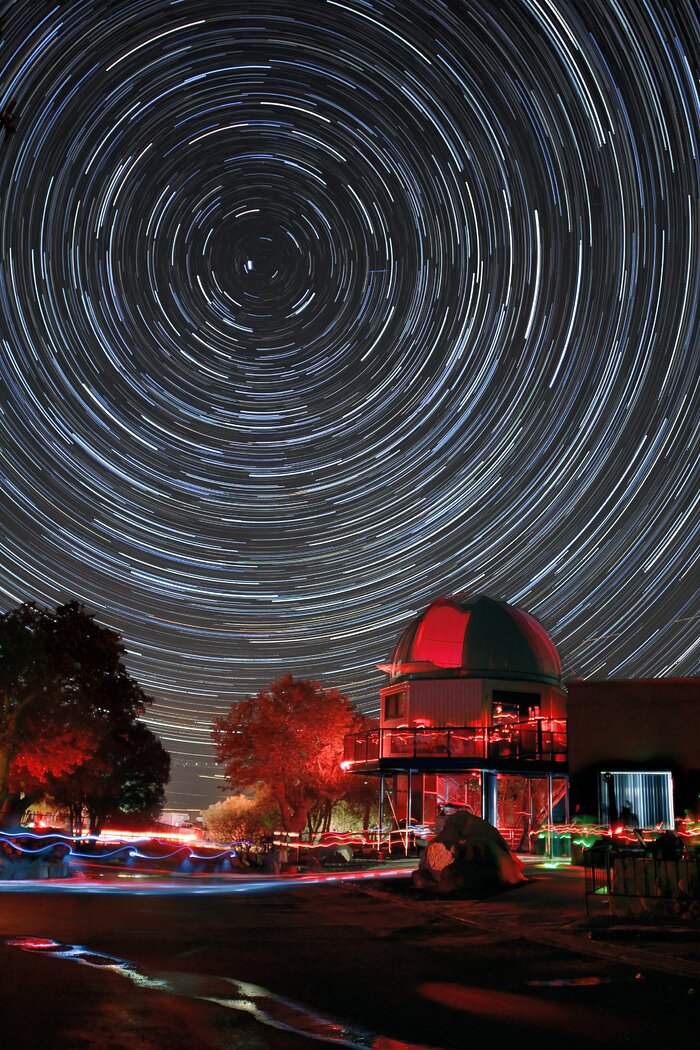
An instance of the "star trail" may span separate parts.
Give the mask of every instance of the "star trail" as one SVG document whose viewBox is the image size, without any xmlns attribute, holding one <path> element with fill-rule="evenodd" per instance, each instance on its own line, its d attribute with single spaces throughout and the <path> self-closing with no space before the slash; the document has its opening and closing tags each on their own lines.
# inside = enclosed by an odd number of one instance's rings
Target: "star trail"
<svg viewBox="0 0 700 1050">
<path fill-rule="evenodd" d="M 14 103 L 0 130 L 0 348 L 1 606 L 77 598 L 124 636 L 130 669 L 158 702 L 148 717 L 175 759 L 171 804 L 205 805 L 216 797 L 209 734 L 212 717 L 282 672 L 314 676 L 345 690 L 367 711 L 376 710 L 380 662 L 409 618 L 440 594 L 484 593 L 522 605 L 546 624 L 571 675 L 624 677 L 698 674 L 698 497 L 700 23 L 695 3 L 642 0 L 447 0 L 172 0 L 18 0 L 0 6 L 0 113 Z"/>
</svg>

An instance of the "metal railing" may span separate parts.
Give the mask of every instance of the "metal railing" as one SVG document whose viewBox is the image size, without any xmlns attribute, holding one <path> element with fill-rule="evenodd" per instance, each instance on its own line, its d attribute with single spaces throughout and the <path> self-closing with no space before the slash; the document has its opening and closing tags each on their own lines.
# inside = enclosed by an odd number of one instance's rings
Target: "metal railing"
<svg viewBox="0 0 700 1050">
<path fill-rule="evenodd" d="M 382 759 L 430 758 L 495 760 L 512 759 L 523 761 L 565 761 L 567 752 L 566 722 L 562 720 L 539 720 L 498 726 L 416 727 L 378 729 L 363 733 L 347 735 L 345 739 L 344 761 L 351 766 L 357 764 L 367 765 Z"/>
<path fill-rule="evenodd" d="M 668 858 L 646 855 L 640 851 L 615 850 L 606 845 L 593 847 L 583 851 L 585 903 L 587 916 L 594 900 L 607 905 L 607 910 L 614 913 L 618 910 L 615 903 L 631 899 L 648 902 L 649 907 L 655 902 L 686 901 L 700 901 L 700 853 L 694 850 L 683 856 Z"/>
<path fill-rule="evenodd" d="M 608 911 L 610 911 L 611 879 L 611 849 L 606 846 L 583 849 L 584 883 L 584 892 L 586 915 L 589 916 L 593 900 L 598 903 L 603 903 Z"/>
</svg>

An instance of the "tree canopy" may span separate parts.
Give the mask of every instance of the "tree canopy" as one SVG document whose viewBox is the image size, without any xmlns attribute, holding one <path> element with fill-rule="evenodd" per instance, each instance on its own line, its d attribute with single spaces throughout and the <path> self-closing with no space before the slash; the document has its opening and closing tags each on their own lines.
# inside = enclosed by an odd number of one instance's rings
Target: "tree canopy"
<svg viewBox="0 0 700 1050">
<path fill-rule="evenodd" d="M 274 680 L 269 689 L 232 705 L 228 714 L 215 720 L 213 734 L 219 762 L 223 765 L 234 790 L 238 791 L 263 783 L 279 806 L 282 826 L 286 831 L 300 833 L 306 826 L 309 812 L 343 796 L 351 786 L 352 776 L 340 768 L 345 734 L 361 729 L 365 721 L 356 711 L 348 698 L 335 689 L 324 689 L 317 681 L 300 679 L 287 675 Z"/>
<path fill-rule="evenodd" d="M 170 776 L 170 757 L 157 736 L 140 721 L 136 721 L 124 732 L 110 732 L 100 744 L 95 754 L 69 777 L 49 776 L 47 787 L 55 802 L 69 810 L 73 831 L 80 827 L 83 810 L 87 811 L 90 834 L 99 834 L 106 819 L 138 814 L 140 818 L 154 820 L 161 811 L 165 799 L 164 788 Z"/>
<path fill-rule="evenodd" d="M 0 820 L 4 820 L 20 796 L 28 800 L 93 762 L 93 773 L 110 765 L 115 757 L 110 751 L 110 741 L 135 739 L 136 720 L 151 702 L 123 664 L 124 648 L 117 633 L 97 623 L 79 602 L 71 601 L 51 611 L 31 603 L 23 604 L 0 616 Z"/>
<path fill-rule="evenodd" d="M 208 807 L 202 814 L 204 825 L 210 837 L 216 841 L 229 843 L 255 840 L 267 831 L 278 826 L 279 818 L 278 806 L 271 797 L 266 787 L 260 786 L 245 794 L 232 795 Z"/>
</svg>

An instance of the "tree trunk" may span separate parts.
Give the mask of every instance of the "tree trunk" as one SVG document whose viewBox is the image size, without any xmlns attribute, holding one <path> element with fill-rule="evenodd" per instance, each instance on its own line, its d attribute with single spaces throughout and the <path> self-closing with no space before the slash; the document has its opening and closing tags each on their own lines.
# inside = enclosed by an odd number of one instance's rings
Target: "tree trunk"
<svg viewBox="0 0 700 1050">
<path fill-rule="evenodd" d="M 94 809 L 88 807 L 89 829 L 89 834 L 92 836 L 98 836 L 101 832 L 104 821 L 104 814 Z"/>
<path fill-rule="evenodd" d="M 272 793 L 280 808 L 282 829 L 289 834 L 296 834 L 301 835 L 307 823 L 309 808 L 308 804 L 298 804 L 295 808 L 291 805 L 281 784 L 275 784 L 272 789 Z"/>
<path fill-rule="evenodd" d="M 8 810 L 9 810 L 11 801 L 9 796 L 5 795 L 0 806 L 0 828 L 6 828 Z"/>
<path fill-rule="evenodd" d="M 0 826 L 4 827 L 6 817 L 11 801 L 7 785 L 9 773 L 9 753 L 7 749 L 0 749 Z"/>
<path fill-rule="evenodd" d="M 283 816 L 283 829 L 291 835 L 296 835 L 301 836 L 306 826 L 309 813 L 309 806 L 299 806 L 299 808 L 293 810 L 290 808 L 287 809 L 287 816 L 286 821 Z"/>
<path fill-rule="evenodd" d="M 308 811 L 307 818 L 307 825 L 310 838 L 314 836 L 319 830 L 321 828 L 323 816 L 323 810 L 317 804 L 313 809 Z"/>
<path fill-rule="evenodd" d="M 0 810 L 0 825 L 6 829 L 17 829 L 21 826 L 21 821 L 27 809 L 42 797 L 40 793 L 28 794 L 15 793 L 7 795 Z"/>
<path fill-rule="evenodd" d="M 285 829 L 288 833 L 301 836 L 305 828 L 308 814 L 308 807 L 303 807 L 298 810 L 293 812 L 290 816 L 288 825 Z"/>
<path fill-rule="evenodd" d="M 72 836 L 76 836 L 80 833 L 82 833 L 82 803 L 71 803 L 69 806 L 70 831 Z"/>
</svg>

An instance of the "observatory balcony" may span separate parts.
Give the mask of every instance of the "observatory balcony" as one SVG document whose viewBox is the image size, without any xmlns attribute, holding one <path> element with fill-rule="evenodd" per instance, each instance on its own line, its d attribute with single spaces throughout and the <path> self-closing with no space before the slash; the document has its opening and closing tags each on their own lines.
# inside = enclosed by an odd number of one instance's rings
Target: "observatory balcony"
<svg viewBox="0 0 700 1050">
<path fill-rule="evenodd" d="M 420 726 L 377 729 L 362 733 L 350 734 L 345 737 L 343 768 L 355 771 L 400 763 L 413 759 L 423 765 L 432 762 L 441 765 L 455 761 L 462 765 L 466 759 L 470 764 L 483 766 L 515 763 L 565 763 L 567 759 L 567 725 L 564 719 L 538 719 L 523 722 L 496 726 L 453 726 L 438 728 Z"/>
</svg>

